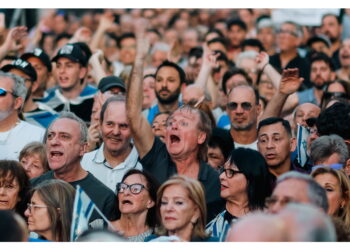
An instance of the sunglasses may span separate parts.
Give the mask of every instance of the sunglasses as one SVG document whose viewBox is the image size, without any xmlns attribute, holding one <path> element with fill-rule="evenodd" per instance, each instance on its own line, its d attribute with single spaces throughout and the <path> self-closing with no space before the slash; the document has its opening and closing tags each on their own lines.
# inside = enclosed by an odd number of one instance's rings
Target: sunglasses
<svg viewBox="0 0 350 250">
<path fill-rule="evenodd" d="M 252 104 L 248 102 L 244 102 L 240 104 L 234 102 L 231 102 L 227 103 L 227 109 L 232 110 L 236 110 L 238 107 L 238 105 L 241 105 L 242 109 L 246 111 L 247 111 L 251 110 L 252 106 Z"/>
<path fill-rule="evenodd" d="M 13 92 L 6 90 L 2 88 L 0 88 L 0 96 L 3 97 L 7 95 L 7 93 L 9 93 L 13 95 L 15 97 L 17 97 Z"/>
</svg>

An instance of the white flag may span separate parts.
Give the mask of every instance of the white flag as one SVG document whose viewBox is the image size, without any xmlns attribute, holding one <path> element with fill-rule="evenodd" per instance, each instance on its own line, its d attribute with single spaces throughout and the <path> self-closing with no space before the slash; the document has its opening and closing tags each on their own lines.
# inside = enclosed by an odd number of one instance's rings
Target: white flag
<svg viewBox="0 0 350 250">
<path fill-rule="evenodd" d="M 299 163 L 301 167 L 305 167 L 304 166 L 307 160 L 307 139 L 309 135 L 309 134 L 308 130 L 304 127 L 298 124 L 297 137 L 297 158 Z"/>
<path fill-rule="evenodd" d="M 75 241 L 78 236 L 83 232 L 88 229 L 88 223 L 92 213 L 96 207 L 95 205 L 88 196 L 79 185 L 77 185 L 75 199 L 74 203 L 73 216 L 71 227 L 71 241 Z"/>
</svg>

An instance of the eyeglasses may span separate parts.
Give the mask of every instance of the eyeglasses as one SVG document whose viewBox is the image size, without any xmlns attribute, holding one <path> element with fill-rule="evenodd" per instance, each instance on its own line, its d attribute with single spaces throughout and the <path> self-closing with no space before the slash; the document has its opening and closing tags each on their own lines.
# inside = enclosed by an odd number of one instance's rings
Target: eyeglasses
<svg viewBox="0 0 350 250">
<path fill-rule="evenodd" d="M 35 209 L 32 208 L 48 208 L 48 206 L 44 205 L 38 205 L 30 203 L 27 203 L 27 207 L 30 212 L 31 212 Z"/>
<path fill-rule="evenodd" d="M 288 30 L 284 30 L 280 29 L 276 32 L 279 34 L 287 34 L 297 37 L 298 36 L 296 32 Z"/>
<path fill-rule="evenodd" d="M 219 171 L 221 175 L 224 171 L 227 178 L 232 178 L 235 174 L 242 173 L 241 171 L 235 170 L 228 168 L 225 169 L 224 167 L 220 167 L 219 170 Z"/>
<path fill-rule="evenodd" d="M 227 109 L 234 111 L 235 110 L 238 108 L 238 104 L 239 105 L 241 106 L 243 110 L 247 111 L 251 110 L 252 106 L 252 104 L 248 102 L 244 102 L 240 104 L 239 104 L 235 102 L 230 102 L 228 103 L 227 104 Z"/>
<path fill-rule="evenodd" d="M 0 96 L 2 97 L 7 95 L 7 93 L 9 93 L 13 95 L 15 97 L 17 97 L 14 93 L 8 90 L 1 88 L 0 89 Z"/>
<path fill-rule="evenodd" d="M 281 199 L 278 199 L 277 197 L 271 196 L 273 197 L 267 197 L 265 200 L 265 204 L 267 208 L 268 208 L 275 205 L 278 201 L 282 207 L 286 205 L 291 202 L 295 202 L 292 198 L 288 197 L 285 197 Z"/>
<path fill-rule="evenodd" d="M 129 185 L 125 183 L 118 183 L 117 186 L 117 192 L 120 193 L 124 193 L 128 188 L 132 194 L 138 194 L 144 189 L 148 190 L 147 189 L 143 184 L 137 184 L 139 183 Z"/>
</svg>

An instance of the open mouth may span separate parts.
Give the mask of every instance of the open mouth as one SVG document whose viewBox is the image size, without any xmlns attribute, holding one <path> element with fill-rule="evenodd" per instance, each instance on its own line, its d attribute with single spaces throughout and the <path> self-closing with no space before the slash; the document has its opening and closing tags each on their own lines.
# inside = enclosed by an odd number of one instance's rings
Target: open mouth
<svg viewBox="0 0 350 250">
<path fill-rule="evenodd" d="M 179 137 L 175 135 L 171 135 L 170 138 L 170 140 L 171 144 L 175 143 L 179 143 L 180 142 L 180 138 Z"/>
<path fill-rule="evenodd" d="M 51 151 L 50 154 L 51 159 L 52 158 L 60 157 L 64 154 L 62 152 L 56 151 Z"/>
<path fill-rule="evenodd" d="M 134 204 L 129 200 L 124 200 L 121 202 L 124 206 L 124 204 L 130 205 Z"/>
<path fill-rule="evenodd" d="M 274 159 L 276 156 L 276 154 L 266 154 L 266 159 Z"/>
</svg>

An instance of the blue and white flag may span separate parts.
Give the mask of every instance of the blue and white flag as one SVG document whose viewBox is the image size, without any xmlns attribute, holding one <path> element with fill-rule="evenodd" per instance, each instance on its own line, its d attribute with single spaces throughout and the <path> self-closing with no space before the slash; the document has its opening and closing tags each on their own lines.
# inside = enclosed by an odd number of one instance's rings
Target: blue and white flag
<svg viewBox="0 0 350 250">
<path fill-rule="evenodd" d="M 78 236 L 83 232 L 88 229 L 88 223 L 92 213 L 93 213 L 94 209 L 96 209 L 96 206 L 91 200 L 88 196 L 79 185 L 77 185 L 75 198 L 74 205 L 72 222 L 71 227 L 71 241 L 75 241 Z"/>
<path fill-rule="evenodd" d="M 309 135 L 309 131 L 304 127 L 298 124 L 297 135 L 297 158 L 299 163 L 301 167 L 305 167 L 304 166 L 308 158 L 307 153 L 307 139 Z"/>
</svg>

